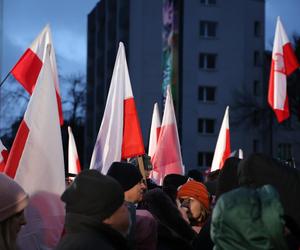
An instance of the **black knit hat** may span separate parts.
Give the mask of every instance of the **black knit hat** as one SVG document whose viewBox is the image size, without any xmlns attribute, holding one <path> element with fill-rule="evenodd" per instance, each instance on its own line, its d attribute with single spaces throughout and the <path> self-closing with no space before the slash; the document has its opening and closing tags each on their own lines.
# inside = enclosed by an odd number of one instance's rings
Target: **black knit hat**
<svg viewBox="0 0 300 250">
<path fill-rule="evenodd" d="M 133 164 L 122 162 L 113 162 L 107 173 L 107 174 L 115 179 L 120 183 L 123 188 L 124 192 L 130 189 L 140 182 L 143 177 L 142 176 L 140 172 Z"/>
<path fill-rule="evenodd" d="M 97 218 L 101 221 L 109 217 L 123 204 L 124 200 L 124 194 L 122 189 L 120 185 L 111 177 L 102 175 L 99 171 L 95 170 L 84 170 L 78 174 L 74 181 L 65 191 L 60 198 L 66 203 L 66 213 L 76 213 Z"/>
</svg>

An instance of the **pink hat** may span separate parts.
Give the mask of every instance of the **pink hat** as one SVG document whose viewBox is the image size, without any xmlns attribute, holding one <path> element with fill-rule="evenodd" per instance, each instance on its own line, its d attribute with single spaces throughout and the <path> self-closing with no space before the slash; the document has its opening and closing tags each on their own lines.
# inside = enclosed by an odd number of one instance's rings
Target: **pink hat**
<svg viewBox="0 0 300 250">
<path fill-rule="evenodd" d="M 4 174 L 0 173 L 0 222 L 1 222 L 15 214 L 20 212 L 27 206 L 28 202 L 28 196 L 25 192 L 21 186 L 12 179 Z"/>
</svg>

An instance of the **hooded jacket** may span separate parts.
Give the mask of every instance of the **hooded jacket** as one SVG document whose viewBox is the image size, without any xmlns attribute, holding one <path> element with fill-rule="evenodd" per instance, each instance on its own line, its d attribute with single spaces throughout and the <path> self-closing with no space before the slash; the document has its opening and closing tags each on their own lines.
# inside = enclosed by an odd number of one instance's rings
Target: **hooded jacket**
<svg viewBox="0 0 300 250">
<path fill-rule="evenodd" d="M 242 185 L 254 187 L 260 187 L 266 184 L 269 184 L 275 187 L 279 194 L 281 202 L 283 206 L 284 210 L 284 215 L 286 222 L 287 227 L 291 230 L 294 235 L 300 238 L 300 201 L 299 197 L 300 191 L 300 170 L 281 165 L 279 162 L 265 155 L 261 154 L 252 154 L 246 159 L 241 161 L 238 169 L 239 183 Z"/>
<path fill-rule="evenodd" d="M 285 250 L 287 247 L 283 234 L 284 230 L 283 209 L 276 191 L 271 185 L 265 185 L 260 189 L 240 188 L 223 194 L 218 200 L 212 214 L 211 235 L 213 241 L 215 245 L 213 250 L 250 250 Z"/>
</svg>

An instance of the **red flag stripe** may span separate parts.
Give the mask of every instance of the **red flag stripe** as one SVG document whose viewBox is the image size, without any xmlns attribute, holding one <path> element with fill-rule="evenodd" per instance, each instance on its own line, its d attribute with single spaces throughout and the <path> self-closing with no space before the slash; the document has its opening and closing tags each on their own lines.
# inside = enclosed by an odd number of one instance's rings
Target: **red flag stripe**
<svg viewBox="0 0 300 250">
<path fill-rule="evenodd" d="M 30 49 L 27 49 L 26 51 L 11 71 L 11 74 L 15 77 L 17 81 L 21 83 L 24 88 L 31 94 L 32 94 L 35 85 L 39 74 L 43 64 L 39 57 Z"/>
<path fill-rule="evenodd" d="M 226 144 L 222 159 L 220 165 L 220 169 L 222 168 L 226 160 L 230 155 L 231 153 L 230 138 L 230 133 L 229 129 L 226 129 Z"/>
<path fill-rule="evenodd" d="M 291 43 L 288 43 L 283 46 L 283 51 L 285 67 L 285 72 L 288 77 L 291 73 L 293 73 L 298 67 L 299 69 L 299 63 L 293 50 Z"/>
<path fill-rule="evenodd" d="M 5 168 L 4 172 L 9 176 L 12 178 L 14 178 L 19 165 L 19 162 L 23 153 L 24 147 L 26 143 L 29 133 L 29 129 L 24 119 L 21 123 L 14 141 L 19 143 L 13 143 Z"/>
<path fill-rule="evenodd" d="M 124 123 L 123 130 L 122 153 L 122 159 L 125 159 L 145 154 L 143 139 L 139 121 L 135 104 L 134 98 L 129 98 L 124 100 Z"/>
</svg>

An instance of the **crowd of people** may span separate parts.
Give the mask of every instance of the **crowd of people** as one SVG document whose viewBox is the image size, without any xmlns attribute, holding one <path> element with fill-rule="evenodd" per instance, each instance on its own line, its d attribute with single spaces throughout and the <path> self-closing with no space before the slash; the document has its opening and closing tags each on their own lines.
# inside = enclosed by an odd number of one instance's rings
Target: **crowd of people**
<svg viewBox="0 0 300 250">
<path fill-rule="evenodd" d="M 145 173 L 141 173 L 137 161 L 112 163 L 107 174 L 103 175 L 98 170 L 82 170 L 68 186 L 61 196 L 61 200 L 65 203 L 65 222 L 64 229 L 59 242 L 55 249 L 60 250 L 90 250 L 94 249 L 109 250 L 156 250 L 210 250 L 226 250 L 241 249 L 254 250 L 264 249 L 273 250 L 300 250 L 300 170 L 290 167 L 284 166 L 275 160 L 263 154 L 253 154 L 243 160 L 233 157 L 227 159 L 221 169 L 204 176 L 197 170 L 190 171 L 186 176 L 175 174 L 166 175 L 161 187 L 148 178 L 151 168 L 151 162 L 147 161 L 145 165 Z M 25 191 L 14 180 L 0 173 L 0 250 L 17 250 L 17 236 L 20 229 L 26 222 L 24 214 L 29 198 Z"/>
</svg>

